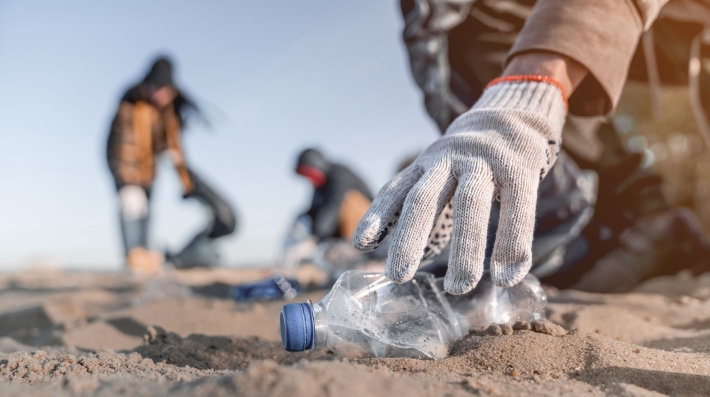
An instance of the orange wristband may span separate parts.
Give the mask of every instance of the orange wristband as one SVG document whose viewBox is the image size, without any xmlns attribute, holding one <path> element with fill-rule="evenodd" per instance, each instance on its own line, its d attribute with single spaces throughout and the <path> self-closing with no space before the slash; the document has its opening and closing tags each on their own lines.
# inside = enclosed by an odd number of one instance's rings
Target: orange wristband
<svg viewBox="0 0 710 397">
<path fill-rule="evenodd" d="M 563 90 L 561 83 L 554 79 L 546 76 L 538 75 L 520 75 L 518 76 L 506 76 L 497 78 L 493 80 L 486 85 L 485 89 L 487 89 L 494 85 L 501 83 L 510 83 L 533 82 L 538 82 L 550 84 L 554 86 L 559 90 L 562 97 L 564 103 L 567 108 L 568 106 L 568 102 Z"/>
</svg>

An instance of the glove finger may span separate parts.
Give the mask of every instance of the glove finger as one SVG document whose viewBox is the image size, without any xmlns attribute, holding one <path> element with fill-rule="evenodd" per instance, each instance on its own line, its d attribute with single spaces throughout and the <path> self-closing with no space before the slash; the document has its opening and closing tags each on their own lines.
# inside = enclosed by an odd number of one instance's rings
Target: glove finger
<svg viewBox="0 0 710 397">
<path fill-rule="evenodd" d="M 449 264 L 444 283 L 445 290 L 452 294 L 461 294 L 471 291 L 482 277 L 486 245 L 488 224 L 495 187 L 492 181 L 492 174 L 488 165 L 481 161 L 475 164 L 471 173 L 465 175 L 459 179 L 459 184 L 453 199 L 453 226 Z"/>
<path fill-rule="evenodd" d="M 415 165 L 411 166 L 400 172 L 381 189 L 370 206 L 368 210 L 360 221 L 353 235 L 353 246 L 360 251 L 371 251 L 378 247 L 393 228 L 397 221 L 403 204 L 410 190 L 420 178 L 421 173 Z"/>
<path fill-rule="evenodd" d="M 528 272 L 532 265 L 532 245 L 535 222 L 539 177 L 532 172 L 516 174 L 506 185 L 501 187 L 501 206 L 500 219 L 491 261 L 491 276 L 496 285 L 503 287 L 509 287 L 518 283 Z"/>
<path fill-rule="evenodd" d="M 451 233 L 453 225 L 453 196 L 444 207 L 439 211 L 439 215 L 436 218 L 436 222 L 431 232 L 426 246 L 425 247 L 420 266 L 426 265 L 435 257 L 443 251 L 443 250 L 448 244 L 451 238 Z"/>
<path fill-rule="evenodd" d="M 437 215 L 449 200 L 457 183 L 451 174 L 449 165 L 442 163 L 429 170 L 417 183 L 408 194 L 402 209 L 402 215 L 394 232 L 391 246 L 389 250 L 385 274 L 389 279 L 399 282 L 403 282 L 411 279 L 418 268 L 430 233 L 434 225 Z"/>
</svg>

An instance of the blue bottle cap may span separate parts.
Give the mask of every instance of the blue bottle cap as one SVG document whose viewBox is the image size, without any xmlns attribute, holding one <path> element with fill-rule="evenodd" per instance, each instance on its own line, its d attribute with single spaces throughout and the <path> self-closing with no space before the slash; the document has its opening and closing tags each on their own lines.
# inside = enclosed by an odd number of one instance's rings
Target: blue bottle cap
<svg viewBox="0 0 710 397">
<path fill-rule="evenodd" d="M 313 316 L 311 308 L 308 303 L 294 303 L 283 306 L 280 315 L 280 325 L 283 348 L 287 351 L 292 352 L 304 351 L 313 348 L 314 342 L 315 329 Z"/>
</svg>

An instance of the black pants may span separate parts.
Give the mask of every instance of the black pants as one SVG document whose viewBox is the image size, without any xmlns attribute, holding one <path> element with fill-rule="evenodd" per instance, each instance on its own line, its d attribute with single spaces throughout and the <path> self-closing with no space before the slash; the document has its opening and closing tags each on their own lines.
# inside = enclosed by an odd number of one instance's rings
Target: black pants
<svg viewBox="0 0 710 397">
<path fill-rule="evenodd" d="M 206 227 L 195 235 L 185 247 L 176 253 L 166 253 L 166 260 L 178 268 L 205 267 L 217 265 L 219 258 L 218 253 L 214 244 L 215 239 L 231 234 L 236 230 L 236 218 L 230 205 L 201 178 L 190 169 L 190 176 L 194 186 L 193 192 L 185 198 L 198 200 L 207 209 L 208 219 Z M 148 242 L 149 213 L 145 216 L 136 220 L 127 220 L 121 215 L 121 230 L 126 254 L 132 249 L 138 247 L 147 248 Z M 150 199 L 150 191 L 146 189 L 146 195 Z"/>
</svg>

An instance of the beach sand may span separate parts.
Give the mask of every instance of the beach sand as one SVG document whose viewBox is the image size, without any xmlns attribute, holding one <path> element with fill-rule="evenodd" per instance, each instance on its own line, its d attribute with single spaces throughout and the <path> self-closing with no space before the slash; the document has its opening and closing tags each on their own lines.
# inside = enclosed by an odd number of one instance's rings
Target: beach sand
<svg viewBox="0 0 710 397">
<path fill-rule="evenodd" d="M 407 359 L 342 359 L 323 349 L 302 353 L 286 353 L 280 345 L 278 315 L 283 302 L 239 304 L 227 299 L 228 285 L 262 279 L 269 271 L 224 269 L 173 272 L 157 279 L 143 279 L 128 275 L 36 269 L 0 278 L 0 396 L 235 396 L 518 396 L 618 396 L 710 396 L 710 274 L 694 278 L 687 274 L 652 279 L 626 294 L 602 294 L 549 290 L 548 318 L 552 323 L 524 324 L 516 330 L 495 326 L 473 332 L 456 344 L 448 358 L 438 361 Z M 315 269 L 306 269 L 298 277 L 305 282 L 322 278 Z M 314 291 L 297 299 L 318 301 L 326 291 Z"/>
</svg>

